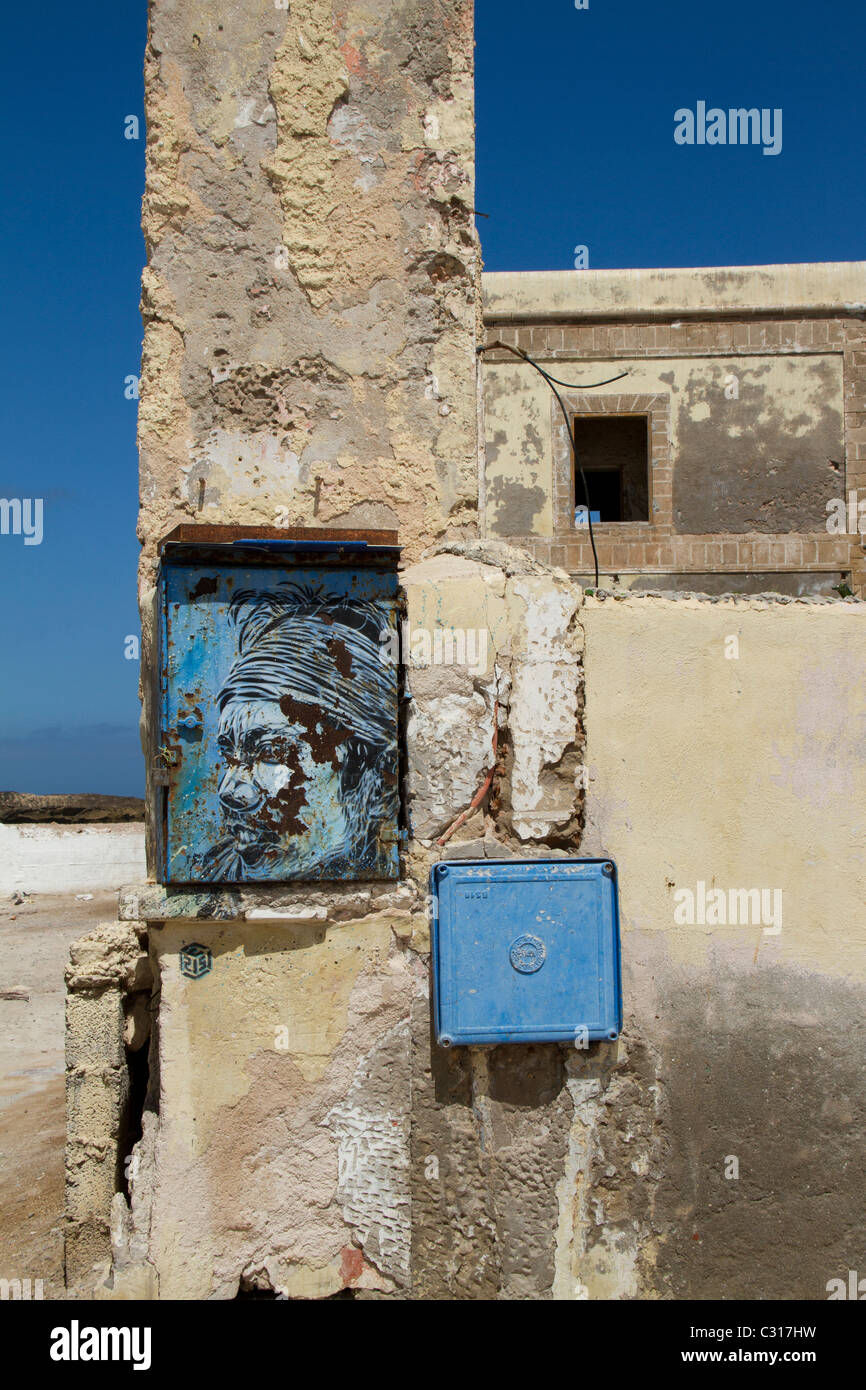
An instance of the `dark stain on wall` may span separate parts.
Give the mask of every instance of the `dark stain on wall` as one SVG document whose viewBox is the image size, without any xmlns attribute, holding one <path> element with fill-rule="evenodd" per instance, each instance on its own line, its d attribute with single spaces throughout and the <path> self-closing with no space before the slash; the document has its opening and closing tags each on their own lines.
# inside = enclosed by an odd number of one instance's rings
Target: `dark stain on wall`
<svg viewBox="0 0 866 1390">
<path fill-rule="evenodd" d="M 826 502 L 842 494 L 838 461 L 844 457 L 841 413 L 821 401 L 830 400 L 838 380 L 834 361 L 815 362 L 811 368 L 812 399 L 794 419 L 772 405 L 772 384 L 760 381 L 771 370 L 767 367 L 744 367 L 739 375 L 739 399 L 727 399 L 724 393 L 729 364 L 707 363 L 705 380 L 693 379 L 679 399 L 678 447 L 673 470 L 674 528 L 682 534 L 765 532 L 824 532 L 827 515 Z M 695 420 L 692 414 L 697 406 L 709 407 L 709 417 Z"/>
<path fill-rule="evenodd" d="M 487 1113 L 491 1151 L 490 1186 L 502 1274 L 502 1297 L 517 1300 L 550 1297 L 554 1278 L 555 1242 L 558 1219 L 557 1184 L 563 1174 L 574 1107 L 565 1084 L 564 1047 L 554 1044 L 500 1046 L 486 1050 L 489 1087 Z"/>
<path fill-rule="evenodd" d="M 564 1049 L 557 1044 L 442 1050 L 431 1040 L 429 1011 L 419 1003 L 413 1024 L 412 1225 L 412 1296 L 416 1299 L 546 1299 L 552 1293 L 558 1211 L 557 1184 L 564 1170 L 573 1106 L 565 1082 Z"/>
<path fill-rule="evenodd" d="M 655 1225 L 661 1233 L 653 1282 L 658 1297 L 711 1299 L 827 1299 L 827 1281 L 863 1267 L 866 1248 L 866 1169 L 862 1156 L 862 1135 L 866 1126 L 866 995 L 862 987 L 776 965 L 753 971 L 723 969 L 685 989 L 681 980 L 660 993 L 660 1011 L 671 1028 L 661 1048 L 667 1151 L 655 1199 Z M 725 1159 L 738 1158 L 739 1178 L 725 1178 Z"/>
<path fill-rule="evenodd" d="M 511 537 L 532 534 L 536 517 L 545 505 L 546 493 L 542 486 L 529 486 L 499 477 L 494 477 L 489 484 L 489 494 L 495 508 L 494 528 L 497 535 Z"/>
<path fill-rule="evenodd" d="M 443 1050 L 432 1041 L 430 1012 L 426 1001 L 416 1001 L 412 1009 L 412 1120 L 410 1157 L 412 1216 L 412 1298 L 420 1300 L 497 1299 L 501 1275 L 488 1183 L 489 1159 L 479 1142 L 478 1119 L 473 1104 L 470 1062 L 466 1049 Z"/>
</svg>

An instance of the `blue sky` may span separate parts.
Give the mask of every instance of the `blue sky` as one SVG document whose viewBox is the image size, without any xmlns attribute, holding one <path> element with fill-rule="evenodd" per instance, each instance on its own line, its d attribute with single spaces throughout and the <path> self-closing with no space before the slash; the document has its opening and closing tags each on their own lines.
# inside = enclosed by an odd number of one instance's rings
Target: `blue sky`
<svg viewBox="0 0 866 1390">
<path fill-rule="evenodd" d="M 124 659 L 124 637 L 137 631 L 135 402 L 124 398 L 125 377 L 138 371 L 141 341 L 138 301 L 143 248 L 139 225 L 145 141 L 124 139 L 125 117 L 142 114 L 142 62 L 146 17 L 144 0 L 80 0 L 74 5 L 47 0 L 37 8 L 6 7 L 3 23 L 1 270 L 5 333 L 0 341 L 0 498 L 44 498 L 43 543 L 25 547 L 22 536 L 0 535 L 0 651 L 0 789 L 141 794 L 144 776 L 138 740 L 137 662 Z M 697 265 L 862 259 L 866 208 L 861 72 L 866 23 L 862 3 L 732 3 L 710 7 L 684 1 L 593 0 L 581 11 L 569 0 L 477 0 L 477 207 L 490 215 L 479 221 L 487 269 L 571 268 L 576 244 L 588 246 L 590 267 Z M 760 147 L 679 146 L 673 141 L 674 111 L 701 101 L 709 106 L 783 109 L 783 144 L 779 156 L 764 156 Z"/>
<path fill-rule="evenodd" d="M 3 16 L 0 268 L 4 332 L 0 344 L 0 498 L 44 498 L 44 533 L 41 545 L 24 546 L 22 536 L 0 535 L 0 660 L 0 788 L 35 792 L 76 791 L 141 794 L 143 767 L 137 733 L 138 662 L 123 659 L 123 636 L 138 631 L 136 588 L 137 455 L 135 445 L 135 402 L 124 398 L 124 378 L 138 371 L 141 347 L 139 282 L 143 258 L 140 217 L 145 142 L 124 139 L 124 117 L 142 113 L 142 59 L 146 31 L 145 4 L 49 1 L 38 6 L 5 6 Z"/>
<path fill-rule="evenodd" d="M 490 216 L 479 221 L 487 270 L 571 268 L 576 244 L 588 246 L 590 268 L 847 260 L 864 258 L 866 124 L 863 117 L 863 60 L 866 17 L 861 0 L 813 4 L 800 0 L 728 0 L 727 4 L 705 5 L 695 0 L 589 0 L 589 9 L 577 11 L 572 0 L 477 0 L 477 91 L 478 173 L 476 207 Z M 710 106 L 783 109 L 781 154 L 764 156 L 760 147 L 675 145 L 673 112 L 701 101 Z"/>
</svg>

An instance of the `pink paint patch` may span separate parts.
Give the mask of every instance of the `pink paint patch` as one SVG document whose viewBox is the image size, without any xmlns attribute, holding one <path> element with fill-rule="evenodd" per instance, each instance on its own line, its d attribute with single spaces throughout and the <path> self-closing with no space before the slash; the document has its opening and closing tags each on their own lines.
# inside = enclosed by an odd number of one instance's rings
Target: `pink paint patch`
<svg viewBox="0 0 866 1390">
<path fill-rule="evenodd" d="M 358 1279 L 363 1272 L 365 1264 L 362 1250 L 352 1247 L 343 1247 L 341 1254 L 341 1275 L 344 1285 L 350 1285 Z"/>
<path fill-rule="evenodd" d="M 341 46 L 341 51 L 345 59 L 349 71 L 356 74 L 360 72 L 362 64 L 362 59 L 358 50 L 348 42 Z"/>
</svg>

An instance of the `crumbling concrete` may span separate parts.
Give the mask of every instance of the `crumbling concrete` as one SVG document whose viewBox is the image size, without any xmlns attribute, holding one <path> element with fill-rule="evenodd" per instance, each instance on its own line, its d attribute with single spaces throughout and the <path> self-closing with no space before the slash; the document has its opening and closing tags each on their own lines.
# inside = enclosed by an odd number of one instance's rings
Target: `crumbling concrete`
<svg viewBox="0 0 866 1390">
<path fill-rule="evenodd" d="M 66 1281 L 70 1289 L 89 1293 L 111 1254 L 109 1216 L 112 1199 L 124 1183 L 124 1153 L 130 1133 L 131 1084 L 128 1057 L 147 1042 L 152 979 L 148 957 L 140 936 L 130 924 L 106 923 L 72 944 L 66 973 L 66 1018 L 67 1116 Z"/>
<path fill-rule="evenodd" d="M 377 14 L 349 5 L 336 14 L 320 0 L 296 13 L 261 0 L 251 6 L 218 5 L 193 23 L 184 7 L 152 4 L 147 63 L 148 170 L 144 217 L 149 260 L 144 282 L 145 340 L 141 396 L 143 584 L 148 585 L 154 541 L 178 523 L 189 519 L 273 523 L 279 508 L 287 524 L 399 525 L 403 543 L 415 546 L 473 521 L 476 489 L 474 355 L 479 276 L 473 221 L 472 7 L 461 0 L 379 6 Z"/>
<path fill-rule="evenodd" d="M 109 1286 L 115 1297 L 141 1287 L 142 1265 L 133 1258 L 137 1248 L 146 1252 L 146 1274 L 161 1298 L 233 1297 L 241 1287 L 270 1289 L 290 1297 L 324 1297 L 346 1288 L 404 1291 L 408 1280 L 409 1204 L 404 1158 L 408 1121 L 408 1038 L 405 1022 L 417 972 L 403 946 L 409 922 L 395 913 L 336 925 L 221 924 L 206 933 L 214 967 L 201 979 L 189 979 L 180 971 L 180 952 L 190 939 L 190 927 L 169 923 L 153 937 L 160 989 L 159 1116 L 136 1147 L 131 1212 L 124 1226 L 119 1202 L 118 1249 Z"/>
<path fill-rule="evenodd" d="M 568 1299 L 750 1294 L 750 1277 L 730 1252 L 750 1250 L 772 1292 L 785 1292 L 785 1267 L 750 1243 L 755 1203 L 798 1249 L 797 1291 L 820 1298 L 827 1278 L 853 1258 L 859 1217 L 818 1192 L 814 1200 L 807 1161 L 790 1163 L 784 1191 L 758 1140 L 770 1112 L 782 1146 L 816 1156 L 823 1144 L 837 1172 L 854 1160 L 839 1114 L 857 1115 L 864 1099 L 843 1044 L 823 1102 L 806 1122 L 780 1069 L 808 1028 L 823 1051 L 820 1019 L 854 1018 L 866 957 L 856 926 L 864 828 L 850 819 L 864 773 L 858 755 L 862 604 L 786 598 L 709 599 L 609 593 L 587 596 L 564 575 L 494 548 L 459 546 L 406 568 L 407 621 L 417 630 L 486 630 L 488 659 L 466 666 L 409 665 L 416 730 L 408 739 L 410 807 L 415 826 L 402 885 L 299 885 L 193 894 L 143 887 L 124 896 L 126 910 L 162 915 L 152 934 L 160 981 L 158 1095 L 135 1150 L 131 1200 L 114 1195 L 114 1266 L 100 1293 L 195 1298 L 260 1288 L 295 1297 L 325 1297 L 348 1289 L 360 1297 Z M 620 1041 L 582 1049 L 552 1045 L 443 1051 L 430 1038 L 427 875 L 438 857 L 499 857 L 529 853 L 607 855 L 619 863 L 627 1023 Z M 697 884 L 781 890 L 785 908 L 779 931 L 767 923 L 678 924 L 676 891 Z M 453 728 L 436 711 L 477 694 L 484 737 Z M 213 970 L 192 980 L 178 970 L 182 948 L 201 939 L 212 952 Z M 443 845 L 438 842 L 493 771 L 485 796 Z M 830 884 L 845 931 L 831 937 L 823 927 Z M 538 823 L 527 814 L 528 766 L 535 766 Z M 491 763 L 492 710 L 496 708 L 504 755 Z M 750 1042 L 762 1007 L 761 1060 Z M 700 1056 L 708 1103 L 697 1101 Z M 725 1176 L 730 1157 L 740 1163 L 740 1180 Z M 466 762 L 451 763 L 458 737 Z"/>
</svg>

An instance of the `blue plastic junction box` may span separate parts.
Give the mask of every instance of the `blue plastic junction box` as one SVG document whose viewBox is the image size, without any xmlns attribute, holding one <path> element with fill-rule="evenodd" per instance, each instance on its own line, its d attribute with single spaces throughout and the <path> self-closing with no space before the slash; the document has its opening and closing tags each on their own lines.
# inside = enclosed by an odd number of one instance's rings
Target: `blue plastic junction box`
<svg viewBox="0 0 866 1390">
<path fill-rule="evenodd" d="M 569 1040 L 579 1046 L 589 1041 L 617 1039 L 622 1027 L 620 952 L 616 867 L 610 859 L 498 860 L 438 862 L 431 871 L 435 1033 L 441 1046 Z"/>
</svg>

